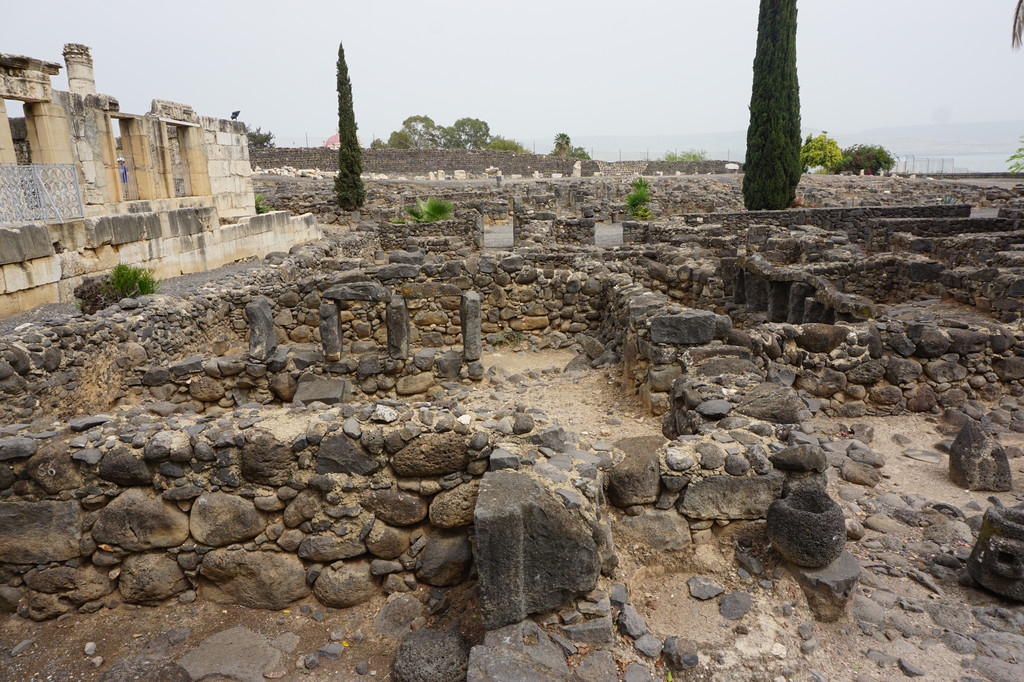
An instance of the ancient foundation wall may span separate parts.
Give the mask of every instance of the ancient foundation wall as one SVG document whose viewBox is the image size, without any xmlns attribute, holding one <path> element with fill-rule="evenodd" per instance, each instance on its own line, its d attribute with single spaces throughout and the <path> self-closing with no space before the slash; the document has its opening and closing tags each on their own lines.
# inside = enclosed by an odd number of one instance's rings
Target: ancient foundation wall
<svg viewBox="0 0 1024 682">
<path fill-rule="evenodd" d="M 320 230 L 312 216 L 291 217 L 285 211 L 241 218 L 237 222 L 220 223 L 216 207 L 197 200 L 197 207 L 119 214 L 46 225 L 32 224 L 0 229 L 0 317 L 31 309 L 45 303 L 74 300 L 73 290 L 85 277 L 102 274 L 121 263 L 155 269 L 156 277 L 163 278 L 212 269 L 240 259 L 273 251 L 285 251 L 293 244 L 318 239 Z"/>
</svg>

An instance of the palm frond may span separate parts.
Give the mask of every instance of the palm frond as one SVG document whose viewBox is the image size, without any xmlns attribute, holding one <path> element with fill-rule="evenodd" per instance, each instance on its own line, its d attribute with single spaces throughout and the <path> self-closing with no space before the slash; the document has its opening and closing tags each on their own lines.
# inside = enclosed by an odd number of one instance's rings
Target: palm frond
<svg viewBox="0 0 1024 682">
<path fill-rule="evenodd" d="M 1012 32 L 1012 49 L 1020 49 L 1022 45 L 1022 40 L 1024 40 L 1024 0 L 1019 0 L 1014 11 L 1014 16 Z"/>
</svg>

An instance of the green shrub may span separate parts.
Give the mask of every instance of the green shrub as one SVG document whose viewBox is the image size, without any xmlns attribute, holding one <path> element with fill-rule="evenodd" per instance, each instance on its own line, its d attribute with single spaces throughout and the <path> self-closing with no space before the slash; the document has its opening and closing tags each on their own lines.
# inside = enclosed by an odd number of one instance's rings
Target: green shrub
<svg viewBox="0 0 1024 682">
<path fill-rule="evenodd" d="M 1019 139 L 1022 144 L 1015 154 L 1011 156 L 1007 159 L 1007 163 L 1010 164 L 1008 168 L 1009 172 L 1015 174 L 1020 173 L 1024 173 L 1024 135 Z"/>
<path fill-rule="evenodd" d="M 842 159 L 842 153 L 836 141 L 823 133 L 814 138 L 809 133 L 800 150 L 800 162 L 805 173 L 811 168 L 820 168 L 828 172 L 836 167 Z"/>
<path fill-rule="evenodd" d="M 661 161 L 669 162 L 697 162 L 707 160 L 707 155 L 706 150 L 702 149 L 691 148 L 680 152 L 670 151 L 666 151 Z"/>
<path fill-rule="evenodd" d="M 647 205 L 650 199 L 650 182 L 641 177 L 637 177 L 632 183 L 632 192 L 626 196 L 626 208 L 629 213 L 635 217 L 641 219 L 649 219 L 650 215 L 650 211 Z"/>
<path fill-rule="evenodd" d="M 112 269 L 108 281 L 103 285 L 106 293 L 115 300 L 153 294 L 157 291 L 160 281 L 154 275 L 154 270 L 125 264 L 119 264 Z"/>
<path fill-rule="evenodd" d="M 863 170 L 865 175 L 876 175 L 880 170 L 889 171 L 895 166 L 896 160 L 885 148 L 877 145 L 856 145 L 842 151 L 842 158 L 836 168 L 837 172 L 848 171 L 858 175 Z"/>
<path fill-rule="evenodd" d="M 271 212 L 273 210 L 271 206 L 267 203 L 262 195 L 255 195 L 255 211 L 257 215 Z"/>
<path fill-rule="evenodd" d="M 416 199 L 417 205 L 404 207 L 405 212 L 410 215 L 413 221 L 419 223 L 428 223 L 451 219 L 453 215 L 453 203 L 435 197 L 431 197 L 425 202 L 418 197 Z"/>
</svg>

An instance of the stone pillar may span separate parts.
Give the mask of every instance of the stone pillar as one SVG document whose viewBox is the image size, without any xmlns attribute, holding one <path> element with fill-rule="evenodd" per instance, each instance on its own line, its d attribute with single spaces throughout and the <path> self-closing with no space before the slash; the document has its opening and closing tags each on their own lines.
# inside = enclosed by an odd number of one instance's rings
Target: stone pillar
<svg viewBox="0 0 1024 682">
<path fill-rule="evenodd" d="M 97 94 L 94 77 L 93 62 L 89 47 L 82 44 L 69 43 L 64 45 L 63 54 L 66 65 L 70 92 L 84 96 Z"/>
<path fill-rule="evenodd" d="M 325 301 L 320 303 L 319 312 L 319 327 L 325 361 L 338 361 L 341 357 L 342 346 L 340 328 L 340 318 L 338 308 L 335 303 Z"/>
<path fill-rule="evenodd" d="M 404 360 L 409 357 L 410 324 L 408 311 L 404 297 L 400 296 L 393 296 L 386 307 L 386 321 L 388 353 L 391 358 Z"/>
<path fill-rule="evenodd" d="M 793 324 L 801 324 L 804 322 L 805 308 L 805 302 L 807 298 L 813 296 L 815 290 L 812 286 L 802 282 L 794 282 L 790 289 L 789 312 L 786 322 Z"/>
<path fill-rule="evenodd" d="M 811 296 L 805 299 L 803 323 L 814 323 L 833 324 L 835 320 L 835 312 L 832 307 L 820 302 Z"/>
<path fill-rule="evenodd" d="M 765 278 L 758 273 L 747 271 L 744 278 L 745 284 L 746 306 L 748 312 L 761 312 L 767 310 L 767 282 Z"/>
<path fill-rule="evenodd" d="M 786 322 L 788 317 L 790 296 L 791 282 L 781 281 L 770 281 L 768 284 L 768 322 Z"/>
<path fill-rule="evenodd" d="M 47 102 L 25 103 L 25 121 L 33 162 L 48 164 L 69 164 L 75 161 L 72 151 L 65 113 L 60 106 Z"/>
<path fill-rule="evenodd" d="M 157 197 L 155 185 L 153 158 L 147 128 L 142 119 L 136 118 L 118 120 L 122 141 L 122 148 L 126 154 L 131 156 L 135 172 L 135 177 L 140 200 L 153 199 Z"/>
<path fill-rule="evenodd" d="M 0 99 L 0 164 L 13 164 L 17 163 L 16 153 L 5 104 L 3 99 Z"/>
<path fill-rule="evenodd" d="M 460 303 L 460 317 L 463 342 L 463 359 L 468 362 L 479 360 L 482 354 L 482 318 L 481 301 L 479 293 L 475 291 L 467 291 L 462 295 Z"/>
<path fill-rule="evenodd" d="M 212 194 L 209 177 L 208 165 L 203 142 L 203 132 L 201 128 L 181 126 L 178 130 L 178 137 L 179 151 L 187 166 L 192 196 L 208 196 Z"/>
<path fill-rule="evenodd" d="M 244 309 L 248 320 L 250 336 L 249 341 L 249 354 L 252 359 L 262 361 L 272 356 L 277 347 L 277 340 L 274 325 L 272 305 L 268 298 L 260 297 L 248 303 Z"/>
</svg>

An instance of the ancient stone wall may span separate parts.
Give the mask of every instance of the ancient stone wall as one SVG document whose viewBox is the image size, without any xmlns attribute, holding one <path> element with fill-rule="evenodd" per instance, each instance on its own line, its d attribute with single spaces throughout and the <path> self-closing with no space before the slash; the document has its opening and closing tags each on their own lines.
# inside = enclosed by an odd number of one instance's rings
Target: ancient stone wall
<svg viewBox="0 0 1024 682">
<path fill-rule="evenodd" d="M 0 318 L 50 302 L 74 300 L 73 290 L 86 277 L 102 274 L 121 263 L 154 269 L 158 279 L 215 268 L 246 257 L 287 249 L 292 244 L 318 239 L 320 230 L 312 216 L 291 217 L 285 212 L 276 212 L 243 218 L 231 223 L 221 223 L 209 197 L 196 197 L 191 208 L 164 208 L 160 202 L 135 202 L 136 208 L 148 208 L 152 210 L 87 218 L 48 225 L 32 224 L 0 229 Z"/>
</svg>

